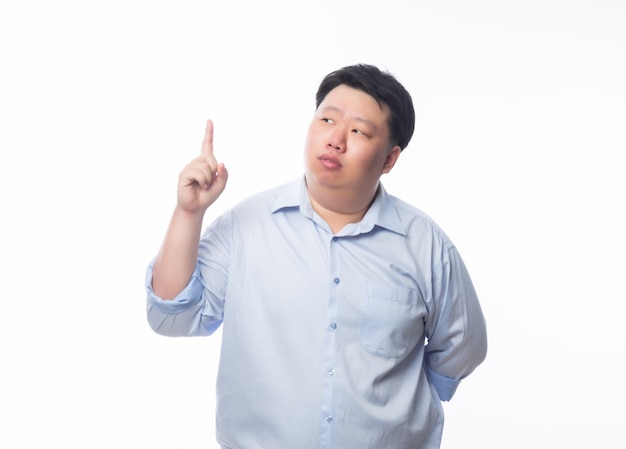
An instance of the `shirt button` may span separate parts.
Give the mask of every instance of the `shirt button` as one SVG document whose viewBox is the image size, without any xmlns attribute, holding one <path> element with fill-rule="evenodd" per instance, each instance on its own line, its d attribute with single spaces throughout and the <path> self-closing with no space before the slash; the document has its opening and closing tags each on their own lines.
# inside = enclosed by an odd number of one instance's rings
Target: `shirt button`
<svg viewBox="0 0 626 449">
<path fill-rule="evenodd" d="M 326 418 L 326 422 L 329 423 L 331 423 L 333 420 L 332 416 L 327 416 Z"/>
<path fill-rule="evenodd" d="M 327 372 L 329 376 L 333 376 L 335 372 L 333 368 L 329 368 L 327 371 Z"/>
<path fill-rule="evenodd" d="M 329 330 L 332 331 L 336 330 L 337 326 L 337 324 L 335 323 L 331 323 L 329 327 Z"/>
<path fill-rule="evenodd" d="M 339 278 L 335 278 L 333 281 L 334 283 L 338 285 L 340 283 L 340 279 Z"/>
</svg>

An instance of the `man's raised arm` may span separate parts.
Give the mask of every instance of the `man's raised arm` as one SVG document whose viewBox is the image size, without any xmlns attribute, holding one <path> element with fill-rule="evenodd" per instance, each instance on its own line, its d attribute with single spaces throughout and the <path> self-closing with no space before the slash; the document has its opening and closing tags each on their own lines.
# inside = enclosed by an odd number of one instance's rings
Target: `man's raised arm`
<svg viewBox="0 0 626 449">
<path fill-rule="evenodd" d="M 191 161 L 179 174 L 177 193 L 177 204 L 174 211 L 164 240 L 154 263 L 153 269 L 152 286 L 155 294 L 165 300 L 170 300 L 177 296 L 185 287 L 189 281 L 197 263 L 199 239 L 201 235 L 203 218 L 206 210 L 219 196 L 224 190 L 228 177 L 228 173 L 223 163 L 218 163 L 213 152 L 213 122 L 208 119 L 200 156 Z"/>
</svg>

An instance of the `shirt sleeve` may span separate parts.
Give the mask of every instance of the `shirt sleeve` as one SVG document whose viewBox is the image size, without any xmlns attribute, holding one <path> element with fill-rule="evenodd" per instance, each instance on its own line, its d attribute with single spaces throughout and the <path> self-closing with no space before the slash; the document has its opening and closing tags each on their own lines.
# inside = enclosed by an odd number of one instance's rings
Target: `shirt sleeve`
<svg viewBox="0 0 626 449">
<path fill-rule="evenodd" d="M 487 344 L 486 325 L 476 292 L 467 269 L 455 247 L 443 249 L 441 269 L 433 276 L 433 302 L 434 306 L 427 327 L 428 343 L 426 347 L 425 358 L 426 372 L 431 383 L 443 401 L 451 400 L 460 381 L 471 373 L 486 358 Z"/>
<path fill-rule="evenodd" d="M 222 320 L 209 312 L 207 302 L 203 300 L 203 288 L 199 263 L 197 264 L 188 284 L 173 300 L 164 300 L 155 294 L 152 288 L 152 272 L 154 261 L 153 259 L 147 268 L 145 284 L 147 295 L 147 317 L 149 325 L 156 333 L 167 336 L 203 336 L 212 334 L 220 325 Z"/>
<path fill-rule="evenodd" d="M 152 271 L 154 263 L 154 258 L 150 263 L 146 273 L 145 286 L 147 293 L 147 316 L 149 325 L 156 333 L 167 336 L 207 336 L 215 332 L 223 322 L 227 280 L 228 276 L 229 256 L 231 252 L 232 221 L 230 211 L 220 216 L 209 225 L 200 239 L 198 251 L 198 261 L 191 277 L 186 287 L 172 300 L 164 300 L 156 295 L 152 288 Z"/>
</svg>

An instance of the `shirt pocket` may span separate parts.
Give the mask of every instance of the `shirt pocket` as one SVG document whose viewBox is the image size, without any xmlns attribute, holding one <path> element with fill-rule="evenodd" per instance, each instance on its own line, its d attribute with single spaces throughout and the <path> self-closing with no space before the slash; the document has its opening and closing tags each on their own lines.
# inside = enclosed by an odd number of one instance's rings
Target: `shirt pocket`
<svg viewBox="0 0 626 449">
<path fill-rule="evenodd" d="M 417 343 L 421 341 L 424 333 L 424 322 L 427 315 L 427 309 L 419 291 L 407 288 L 367 282 L 365 284 L 364 301 L 359 338 L 364 349 L 377 356 L 389 358 L 401 358 L 414 348 Z"/>
</svg>

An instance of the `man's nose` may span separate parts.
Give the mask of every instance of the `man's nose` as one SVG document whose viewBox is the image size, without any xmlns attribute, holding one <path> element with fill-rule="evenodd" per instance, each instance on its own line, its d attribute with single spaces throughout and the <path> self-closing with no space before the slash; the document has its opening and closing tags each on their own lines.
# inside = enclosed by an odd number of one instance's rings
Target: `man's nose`
<svg viewBox="0 0 626 449">
<path fill-rule="evenodd" d="M 329 136 L 327 145 L 331 148 L 340 152 L 345 152 L 346 144 L 345 133 L 338 127 L 331 132 Z"/>
</svg>

